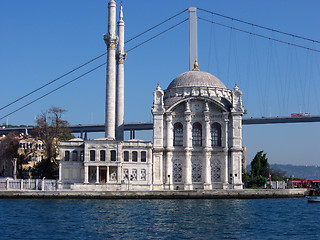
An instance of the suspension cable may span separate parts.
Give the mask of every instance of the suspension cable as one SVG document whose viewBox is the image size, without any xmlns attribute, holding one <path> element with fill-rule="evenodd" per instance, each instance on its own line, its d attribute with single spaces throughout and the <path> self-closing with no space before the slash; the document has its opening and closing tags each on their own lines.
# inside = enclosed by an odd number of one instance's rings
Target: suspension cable
<svg viewBox="0 0 320 240">
<path fill-rule="evenodd" d="M 1 120 L 24 108 L 43 98 L 60 89 L 79 79 L 84 76 L 92 72 L 105 65 L 106 63 L 105 61 L 104 63 L 90 70 L 79 76 L 60 86 L 41 96 L 32 101 L 13 111 L 0 118 L 0 120 Z M 148 42 L 166 32 L 176 27 L 184 22 L 188 20 L 188 18 L 184 20 L 159 33 L 143 42 L 128 50 L 127 52 L 131 51 L 140 46 Z"/>
<path fill-rule="evenodd" d="M 105 61 L 104 63 L 92 69 L 77 77 L 58 87 L 43 95 L 30 102 L 15 110 L 0 118 L 0 120 L 1 120 L 14 113 L 24 108 L 41 99 L 58 90 L 67 85 L 90 73 L 105 65 L 106 63 Z"/>
<path fill-rule="evenodd" d="M 319 52 L 320 54 L 320 50 L 315 49 L 311 48 L 296 44 L 281 40 L 274 38 L 273 38 L 263 35 L 252 32 L 237 28 L 220 23 L 206 19 L 199 17 L 197 17 L 201 20 L 202 20 L 219 25 L 225 27 L 237 30 L 238 31 L 254 35 L 263 38 L 271 40 L 282 43 L 297 47 L 305 49 L 312 51 Z"/>
<path fill-rule="evenodd" d="M 30 95 L 38 91 L 51 84 L 64 77 L 81 68 L 98 59 L 103 56 L 107 54 L 106 52 L 96 57 L 81 65 L 64 74 L 57 78 L 49 82 L 34 90 L 26 94 L 10 103 L 0 108 L 0 110 L 2 110 L 21 100 Z"/>
<path fill-rule="evenodd" d="M 185 22 L 189 19 L 187 18 L 182 21 L 176 24 L 165 30 L 161 32 L 146 40 L 139 44 L 134 47 L 133 47 L 130 49 L 126 51 L 129 52 L 142 45 L 161 35 L 166 32 L 172 29 Z"/>
<path fill-rule="evenodd" d="M 154 26 L 135 36 L 136 37 L 133 37 L 125 42 L 126 43 L 127 43 L 139 37 L 152 30 L 161 25 L 174 18 L 180 15 L 188 10 L 189 9 L 186 9 L 177 14 L 169 18 Z"/>
<path fill-rule="evenodd" d="M 55 79 L 51 81 L 20 97 L 4 106 L 0 108 L 0 111 L 6 108 L 23 99 L 40 90 L 49 85 L 70 74 L 83 67 L 107 54 L 106 52 L 94 58 L 64 74 Z M 139 37 L 156 28 L 163 24 L 187 11 L 189 9 L 186 9 L 182 11 L 169 18 L 154 26 L 141 33 L 130 39 L 125 42 L 126 43 L 127 43 Z M 132 50 L 139 46 L 136 46 L 128 51 L 128 52 Z M 148 40 L 149 41 L 157 36 L 154 37 Z M 141 45 L 148 41 L 146 41 L 139 45 Z M 158 34 L 161 35 L 162 33 Z M 168 29 L 169 30 L 172 28 Z"/>
<path fill-rule="evenodd" d="M 266 27 L 259 25 L 248 22 L 238 19 L 234 18 L 224 15 L 214 12 L 210 11 L 200 8 L 198 8 L 199 10 L 212 14 L 229 19 L 243 23 L 264 29 L 274 32 L 275 32 L 289 36 L 291 36 L 297 38 L 298 38 L 309 41 L 316 43 L 320 43 L 320 41 L 308 38 L 302 36 L 296 35 L 281 31 L 267 27 Z"/>
</svg>

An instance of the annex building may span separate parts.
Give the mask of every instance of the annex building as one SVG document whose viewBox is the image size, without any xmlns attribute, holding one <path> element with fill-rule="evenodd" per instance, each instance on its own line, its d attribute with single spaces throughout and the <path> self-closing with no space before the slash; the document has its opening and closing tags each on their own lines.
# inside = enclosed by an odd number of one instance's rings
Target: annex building
<svg viewBox="0 0 320 240">
<path fill-rule="evenodd" d="M 217 78 L 208 72 L 200 71 L 196 59 L 192 70 L 181 74 L 172 81 L 166 89 L 162 90 L 159 84 L 153 93 L 154 99 L 152 110 L 153 118 L 153 142 L 135 139 L 123 141 L 124 102 L 124 63 L 126 56 L 124 49 L 124 26 L 122 6 L 120 8 L 119 20 L 116 24 L 116 4 L 114 0 L 110 0 L 108 4 L 108 33 L 104 35 L 107 48 L 106 111 L 105 126 L 105 138 L 92 140 L 74 139 L 60 143 L 59 184 L 61 188 L 68 188 L 76 190 L 188 190 L 203 189 L 207 190 L 216 189 L 242 189 L 242 117 L 243 113 L 242 100 L 242 93 L 236 85 L 231 91 Z"/>
</svg>

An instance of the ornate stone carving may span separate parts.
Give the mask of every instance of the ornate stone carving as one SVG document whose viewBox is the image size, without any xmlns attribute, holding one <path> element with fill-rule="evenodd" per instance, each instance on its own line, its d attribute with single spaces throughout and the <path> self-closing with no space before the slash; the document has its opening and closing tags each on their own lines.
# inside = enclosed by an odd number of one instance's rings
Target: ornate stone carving
<svg viewBox="0 0 320 240">
<path fill-rule="evenodd" d="M 177 160 L 178 161 L 174 161 L 172 171 L 173 171 L 172 176 L 173 174 L 173 182 L 176 183 L 182 182 L 182 166 L 181 162 Z"/>
<path fill-rule="evenodd" d="M 116 57 L 118 65 L 119 64 L 124 64 L 124 62 L 127 56 L 127 52 L 126 52 L 122 50 L 118 50 L 117 53 Z"/>
<path fill-rule="evenodd" d="M 196 160 L 197 161 L 192 161 L 192 182 L 202 182 L 202 166 L 200 161 Z"/>
<path fill-rule="evenodd" d="M 146 180 L 146 169 L 141 169 L 141 173 L 140 176 L 141 180 Z"/>
<path fill-rule="evenodd" d="M 132 174 L 131 172 L 130 180 L 134 181 L 137 180 L 137 169 L 132 169 Z"/>
<path fill-rule="evenodd" d="M 119 40 L 118 36 L 114 34 L 109 33 L 104 35 L 104 40 L 106 44 L 108 49 L 110 48 L 112 49 L 116 49 L 117 43 L 118 45 Z"/>
<path fill-rule="evenodd" d="M 117 179 L 117 173 L 115 169 L 112 169 L 110 175 L 110 180 L 112 181 L 116 181 Z"/>
<path fill-rule="evenodd" d="M 211 164 L 210 162 L 211 168 L 211 182 L 221 182 L 221 165 L 219 161 L 215 160 L 211 160 Z"/>
</svg>

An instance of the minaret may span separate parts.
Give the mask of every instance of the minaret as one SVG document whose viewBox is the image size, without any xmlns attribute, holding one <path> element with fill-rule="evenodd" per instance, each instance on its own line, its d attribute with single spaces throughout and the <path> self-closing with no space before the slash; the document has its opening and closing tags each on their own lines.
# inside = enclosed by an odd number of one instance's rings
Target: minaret
<svg viewBox="0 0 320 240">
<path fill-rule="evenodd" d="M 124 119 L 124 61 L 126 58 L 126 53 L 124 50 L 124 25 L 123 16 L 122 5 L 121 3 L 120 10 L 120 14 L 118 24 L 118 32 L 119 42 L 117 52 L 117 76 L 116 74 L 117 79 L 116 84 L 116 139 L 119 140 L 123 140 L 123 135 L 124 127 L 123 129 Z"/>
<path fill-rule="evenodd" d="M 115 73 L 116 50 L 116 46 L 118 42 L 118 38 L 116 34 L 116 4 L 114 0 L 110 0 L 108 4 L 108 33 L 104 35 L 104 39 L 107 46 L 107 62 L 106 85 L 106 100 L 105 123 L 105 137 L 109 139 L 115 139 L 115 93 L 116 71 Z"/>
</svg>

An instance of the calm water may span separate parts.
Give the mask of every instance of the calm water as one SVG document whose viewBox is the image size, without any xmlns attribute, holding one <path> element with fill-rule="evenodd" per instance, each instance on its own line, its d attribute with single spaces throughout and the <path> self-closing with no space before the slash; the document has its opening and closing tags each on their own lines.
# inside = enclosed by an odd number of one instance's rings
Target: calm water
<svg viewBox="0 0 320 240">
<path fill-rule="evenodd" d="M 228 239 L 320 239 L 319 225 L 320 221 L 320 203 L 307 203 L 306 199 L 269 199 L 247 200 L 65 200 L 11 199 L 0 199 L 1 239 L 107 239 L 111 238 L 122 239 Z"/>
</svg>

